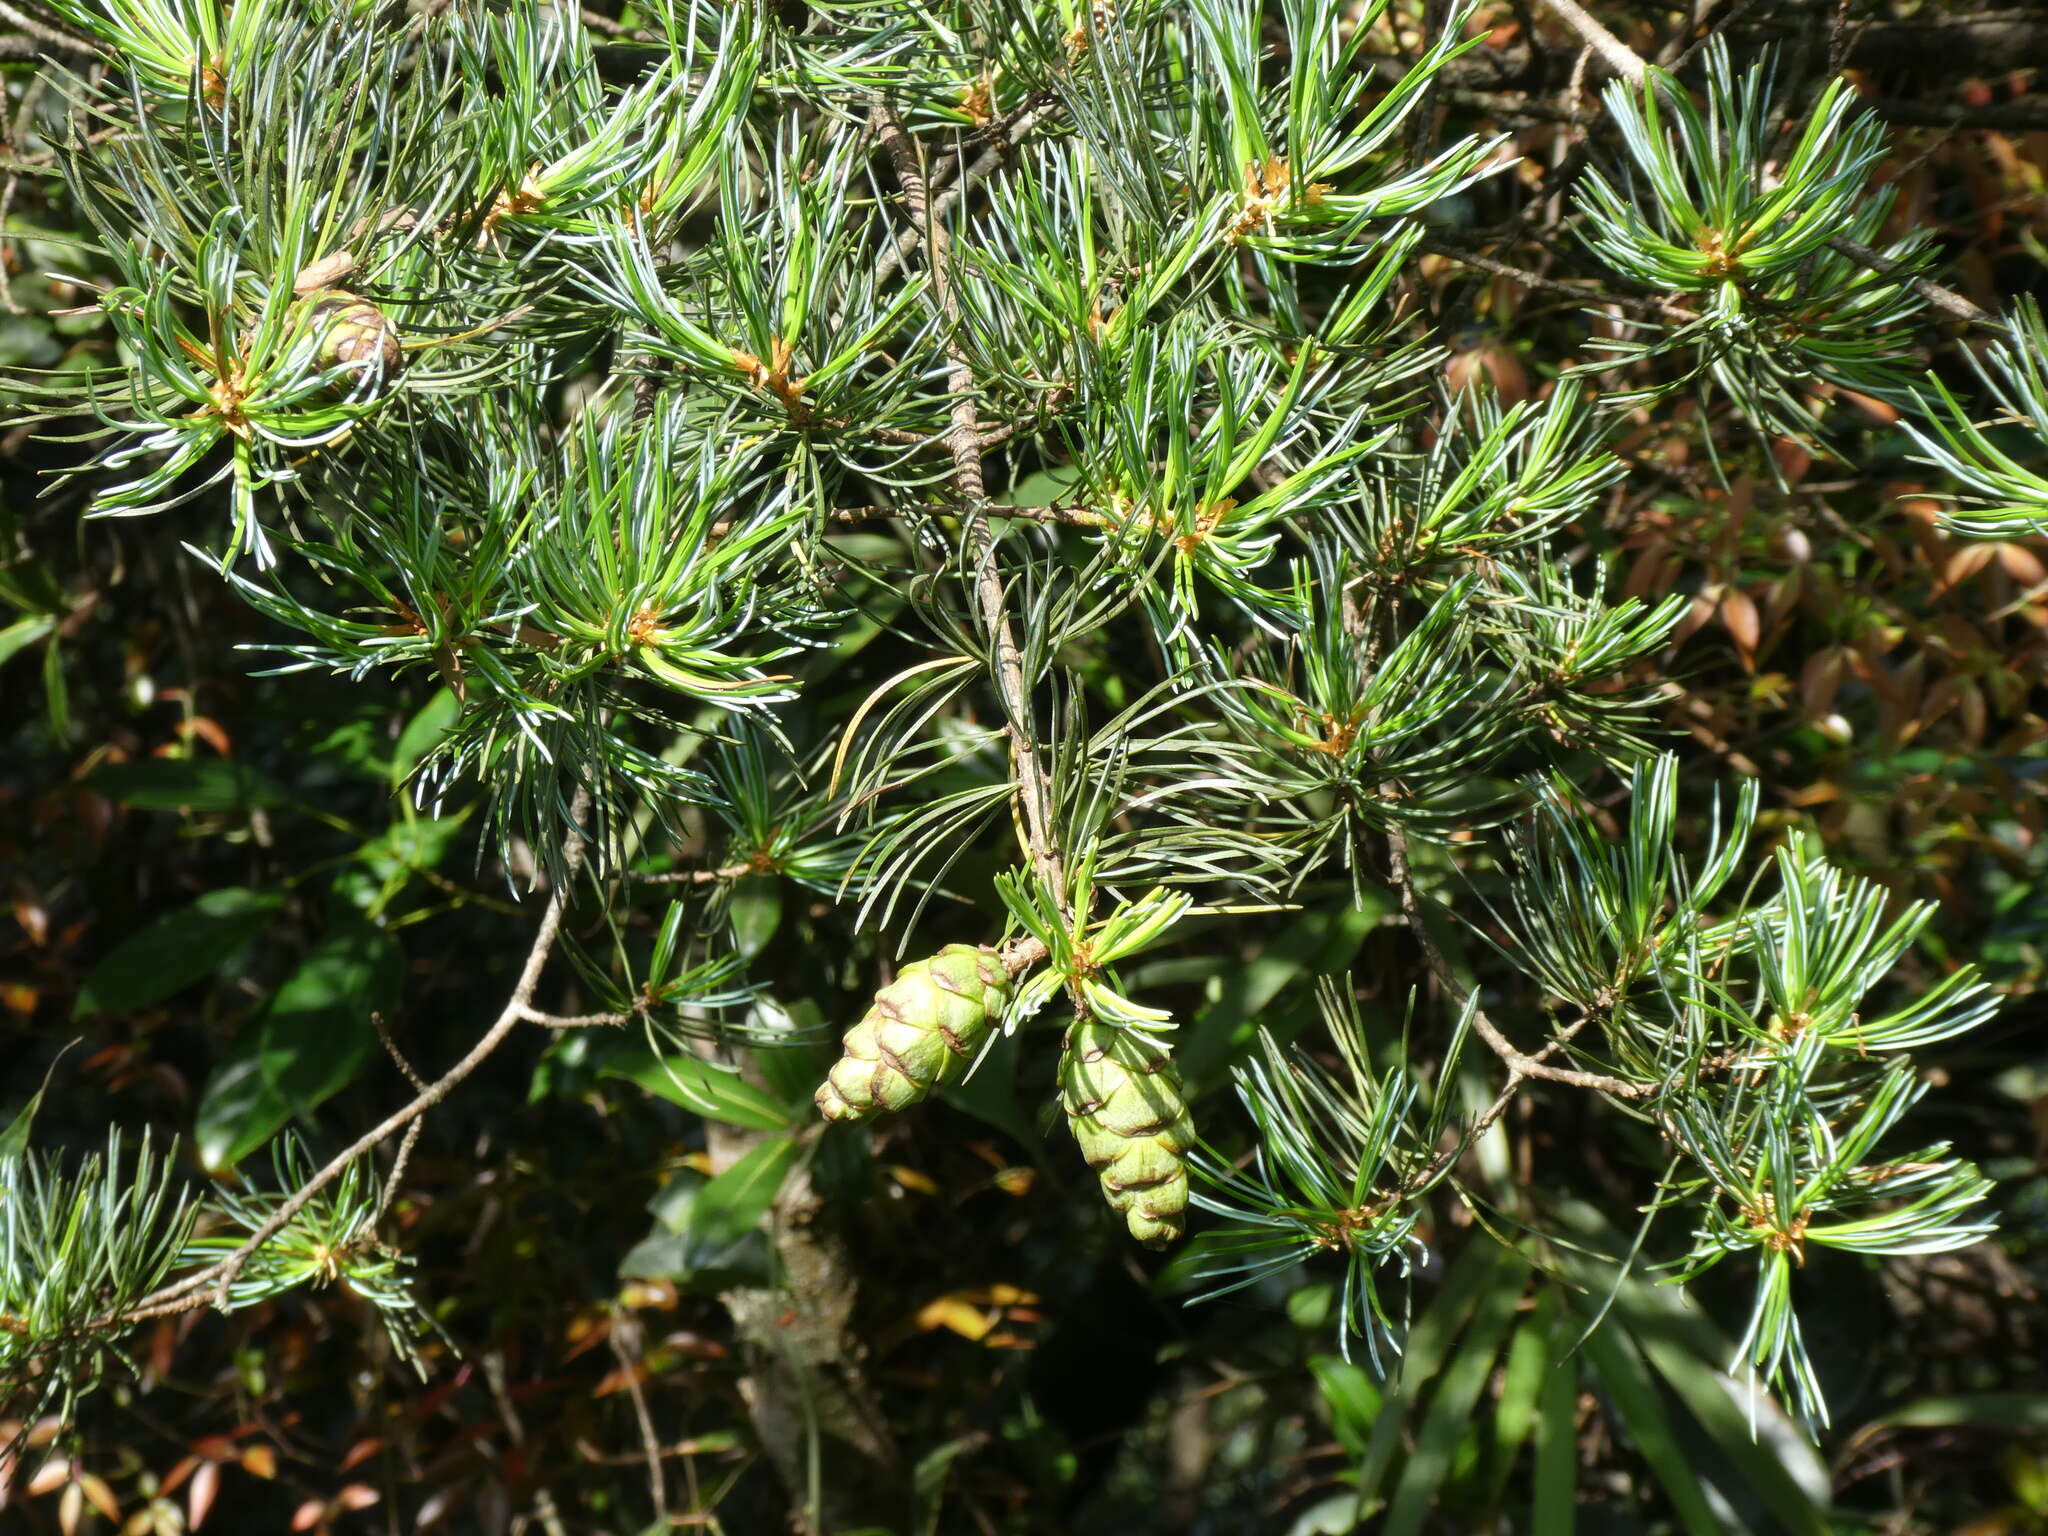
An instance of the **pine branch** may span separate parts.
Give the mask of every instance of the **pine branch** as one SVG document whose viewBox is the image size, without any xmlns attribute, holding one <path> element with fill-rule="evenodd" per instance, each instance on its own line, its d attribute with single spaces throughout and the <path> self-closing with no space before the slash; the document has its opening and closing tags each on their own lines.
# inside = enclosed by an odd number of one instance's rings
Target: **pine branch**
<svg viewBox="0 0 2048 1536">
<path fill-rule="evenodd" d="M 1617 294 L 1590 284 L 1567 283 L 1499 260 L 1468 245 L 1439 235 L 1429 235 L 1417 241 L 1417 248 L 1494 275 L 1509 277 L 1533 292 L 1552 293 L 1590 304 L 1611 304 L 1644 313 L 1653 313 L 1682 324 L 1698 319 L 1694 312 L 1664 299 Z"/>
<path fill-rule="evenodd" d="M 1955 318 L 2004 333 L 2007 329 L 1998 319 L 1955 291 L 1920 276 L 1883 254 L 1844 235 L 1834 235 L 1826 242 L 1833 249 L 1870 270 L 1905 283 L 1930 304 Z"/>
<path fill-rule="evenodd" d="M 1523 1053 L 1495 1026 L 1461 982 L 1427 925 L 1409 869 L 1405 834 L 1396 828 L 1387 833 L 1391 876 L 1397 887 L 1404 917 L 1422 950 L 1429 968 L 1457 1008 L 1469 1009 L 1473 1029 L 1506 1065 L 1511 1078 L 1534 1078 L 1597 1091 L 1627 1100 L 1651 1096 L 1661 1085 L 1635 1082 L 1609 1075 L 1552 1066 L 1544 1060 L 1550 1049 L 1534 1056 Z"/>
<path fill-rule="evenodd" d="M 1396 1199 L 1410 1198 L 1429 1189 L 1453 1167 L 1475 1141 L 1495 1124 L 1519 1094 L 1523 1084 L 1539 1074 L 1517 1071 L 1511 1065 L 1507 1079 L 1488 1108 L 1462 1128 L 1451 1146 L 1444 1148 L 1421 1170 L 1404 1178 Z M 1527 1060 L 1539 1064 L 1566 1046 L 1593 1018 L 1589 1012 L 1562 1030 Z"/>
<path fill-rule="evenodd" d="M 1576 31 L 1590 48 L 1617 74 L 1639 87 L 1646 83 L 1648 66 L 1641 56 L 1619 39 L 1575 0 L 1544 0 L 1549 9 Z"/>
<path fill-rule="evenodd" d="M 1827 246 L 1870 270 L 1906 283 L 1925 301 L 1956 318 L 2004 332 L 2004 327 L 1993 317 L 1959 293 L 1909 271 L 1899 263 L 1843 234 L 1828 238 Z M 1649 65 L 1574 0 L 1544 0 L 1548 8 L 1569 24 L 1615 71 L 1640 90 L 1649 88 Z"/>
<path fill-rule="evenodd" d="M 576 1015 L 557 1015 L 528 1007 L 520 1009 L 520 1018 L 551 1029 L 567 1029 L 591 1027 L 620 1027 L 632 1022 L 640 1015 L 630 1012 L 606 1012 Z"/>
<path fill-rule="evenodd" d="M 703 869 L 654 873 L 630 872 L 629 877 L 635 884 L 654 885 L 693 885 L 712 884 L 741 878 L 758 872 L 756 864 L 751 861 Z"/>
<path fill-rule="evenodd" d="M 0 18 L 11 23 L 55 53 L 75 58 L 99 59 L 103 52 L 96 40 L 78 35 L 57 22 L 28 15 L 6 0 L 0 0 Z"/>
<path fill-rule="evenodd" d="M 1111 525 L 1109 517 L 1084 507 L 1051 505 L 1009 505 L 987 502 L 978 511 L 985 518 L 1098 528 Z M 959 517 L 962 509 L 953 503 L 920 503 L 907 505 L 871 505 L 830 509 L 822 515 L 829 527 L 851 527 L 908 516 Z M 708 534 L 712 539 L 724 537 L 745 523 L 727 520 L 712 524 Z M 988 447 L 989 435 L 976 432 L 979 446 Z"/>
<path fill-rule="evenodd" d="M 1061 857 L 1051 823 L 1052 785 L 1039 757 L 1022 660 L 986 520 L 990 512 L 982 466 L 983 443 L 977 424 L 977 382 L 957 337 L 962 318 L 948 259 L 947 234 L 928 198 L 918 150 L 897 114 L 885 103 L 877 103 L 870 116 L 870 127 L 891 157 L 914 227 L 922 228 L 932 285 L 943 315 L 953 332 L 948 341 L 952 425 L 945 439 L 954 462 L 954 482 L 967 511 L 981 615 L 995 650 L 995 671 L 1009 724 L 1014 776 L 1022 800 L 1031 860 L 1055 898 L 1065 905 L 1065 886 Z"/>
<path fill-rule="evenodd" d="M 990 145 L 932 199 L 931 218 L 944 221 L 960 200 L 1004 165 L 1018 142 L 1057 112 L 1059 104 L 1054 97 L 1030 101 L 989 128 Z M 925 240 L 922 228 L 915 225 L 902 233 L 878 263 L 875 281 L 879 285 L 895 274 Z"/>
<path fill-rule="evenodd" d="M 144 1298 L 127 1311 L 101 1320 L 97 1327 L 125 1327 L 147 1319 L 193 1309 L 210 1301 L 224 1306 L 228 1290 L 244 1265 L 318 1194 L 360 1158 L 431 1110 L 482 1064 L 527 1016 L 532 996 L 558 937 L 568 897 L 569 883 L 581 867 L 585 843 L 573 832 L 564 847 L 564 877 L 551 892 L 511 995 L 490 1028 L 454 1066 L 334 1158 L 282 1202 L 242 1245 L 219 1261 Z M 572 820 L 580 820 L 587 810 L 587 796 L 580 795 Z"/>
</svg>

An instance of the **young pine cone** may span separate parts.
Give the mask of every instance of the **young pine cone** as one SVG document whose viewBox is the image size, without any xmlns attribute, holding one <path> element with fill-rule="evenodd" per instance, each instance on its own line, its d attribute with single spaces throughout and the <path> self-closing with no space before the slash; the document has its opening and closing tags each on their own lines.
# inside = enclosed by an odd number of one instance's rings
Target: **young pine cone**
<svg viewBox="0 0 2048 1536">
<path fill-rule="evenodd" d="M 356 294 L 338 288 L 317 291 L 307 296 L 313 301 L 308 318 L 321 337 L 318 360 L 323 369 L 345 364 L 359 371 L 375 367 L 386 379 L 398 373 L 403 357 L 397 329 L 380 309 Z"/>
<path fill-rule="evenodd" d="M 958 1079 L 971 1063 L 1008 998 L 1011 978 L 1001 960 L 993 953 L 970 945 L 954 944 L 928 959 L 906 966 L 891 984 L 878 992 L 868 1013 L 843 1036 L 843 1054 L 813 1098 L 827 1120 L 857 1121 L 879 1112 L 899 1110 L 925 1098 L 935 1086 Z"/>
<path fill-rule="evenodd" d="M 1061 1065 L 1062 1101 L 1085 1161 L 1097 1171 L 1108 1205 L 1124 1215 L 1133 1238 L 1158 1248 L 1180 1237 L 1189 1194 L 1185 1154 L 1195 1141 L 1192 1121 L 1166 1048 L 1142 1032 L 1093 1022 L 1076 1022 L 1067 1033 Z"/>
</svg>

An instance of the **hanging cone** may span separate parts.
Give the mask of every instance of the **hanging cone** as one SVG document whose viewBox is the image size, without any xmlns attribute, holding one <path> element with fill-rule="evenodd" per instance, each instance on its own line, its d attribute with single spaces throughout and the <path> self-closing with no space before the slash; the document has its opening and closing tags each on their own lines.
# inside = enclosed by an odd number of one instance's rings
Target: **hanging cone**
<svg viewBox="0 0 2048 1536">
<path fill-rule="evenodd" d="M 880 1112 L 899 1110 L 924 1099 L 935 1086 L 958 1079 L 971 1064 L 1010 994 L 1010 975 L 994 952 L 956 943 L 928 959 L 904 967 L 894 982 L 880 991 L 866 1015 L 843 1036 L 843 1053 L 813 1097 L 827 1120 L 858 1121 Z"/>
<path fill-rule="evenodd" d="M 1097 1171 L 1108 1205 L 1125 1215 L 1131 1235 L 1146 1246 L 1161 1247 L 1181 1236 L 1189 1192 L 1185 1154 L 1195 1141 L 1192 1121 L 1166 1047 L 1142 1032 L 1093 1022 L 1076 1022 L 1066 1034 L 1060 1077 L 1064 1110 L 1085 1159 Z"/>
</svg>

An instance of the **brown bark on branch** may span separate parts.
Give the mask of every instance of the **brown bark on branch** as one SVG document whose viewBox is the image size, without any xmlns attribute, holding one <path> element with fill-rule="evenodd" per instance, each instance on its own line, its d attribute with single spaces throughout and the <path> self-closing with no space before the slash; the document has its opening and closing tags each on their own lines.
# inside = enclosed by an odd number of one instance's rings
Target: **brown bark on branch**
<svg viewBox="0 0 2048 1536">
<path fill-rule="evenodd" d="M 564 849 L 564 880 L 551 891 L 512 994 L 489 1029 L 452 1068 L 423 1087 L 412 1100 L 356 1140 L 283 1201 L 243 1244 L 219 1261 L 156 1291 L 123 1313 L 102 1320 L 105 1327 L 122 1327 L 154 1317 L 190 1310 L 211 1301 L 225 1305 L 229 1289 L 247 1262 L 318 1194 L 360 1158 L 416 1122 L 478 1068 L 529 1015 L 531 999 L 558 938 L 570 886 L 581 866 L 584 847 L 581 837 L 572 833 Z"/>
<path fill-rule="evenodd" d="M 1028 686 L 987 521 L 990 511 L 982 468 L 983 440 L 977 426 L 977 383 L 957 338 L 961 314 L 948 260 L 947 234 L 928 195 L 917 146 L 892 108 L 877 103 L 869 124 L 893 162 L 914 227 L 922 229 L 934 293 L 943 316 L 955 332 L 948 344 L 953 424 L 945 439 L 954 462 L 954 484 L 971 522 L 967 532 L 976 569 L 976 595 L 993 652 L 994 670 L 1009 724 L 1013 765 L 1032 864 L 1058 903 L 1065 905 L 1064 875 L 1051 821 L 1053 801 L 1051 785 L 1039 757 Z"/>
<path fill-rule="evenodd" d="M 1553 1066 L 1544 1059 L 1555 1045 L 1534 1056 L 1518 1050 L 1475 1003 L 1428 928 L 1409 870 L 1405 835 L 1397 830 L 1387 834 L 1391 874 L 1397 889 L 1403 913 L 1432 973 L 1456 1006 L 1469 1009 L 1473 1029 L 1509 1069 L 1511 1078 L 1533 1078 L 1598 1091 L 1621 1099 L 1639 1099 L 1654 1093 L 1660 1085 L 1629 1080 L 1609 1075 Z"/>
</svg>

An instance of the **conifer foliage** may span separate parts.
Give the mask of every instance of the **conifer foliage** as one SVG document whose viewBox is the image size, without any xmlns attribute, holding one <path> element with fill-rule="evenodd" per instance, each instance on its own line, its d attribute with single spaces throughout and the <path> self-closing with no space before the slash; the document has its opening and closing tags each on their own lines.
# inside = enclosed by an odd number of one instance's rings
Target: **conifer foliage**
<svg viewBox="0 0 2048 1536">
<path fill-rule="evenodd" d="M 1471 213 L 1525 163 L 1495 118 L 1471 121 L 1475 53 L 1518 7 L 1324 0 L 946 0 L 939 4 L 637 0 L 613 17 L 541 0 L 52 0 L 43 135 L 80 233 L 59 262 L 96 340 L 72 365 L 10 379 L 11 416 L 65 441 L 52 494 L 89 540 L 166 537 L 184 573 L 239 605 L 242 671 L 336 689 L 408 724 L 387 755 L 388 885 L 335 884 L 327 936 L 248 1030 L 277 1114 L 215 1112 L 195 1148 L 133 1130 L 80 1158 L 32 1103 L 0 1141 L 0 1366 L 19 1421 L 70 1421 L 151 1321 L 345 1285 L 429 1381 L 460 1353 L 396 1217 L 429 1115 L 515 1056 L 681 1106 L 715 1176 L 626 1265 L 640 1283 L 704 1276 L 746 1333 L 745 1284 L 806 1299 L 843 1286 L 838 1322 L 774 1368 L 844 1369 L 800 1419 L 758 1387 L 752 1428 L 808 1528 L 853 1529 L 775 1436 L 862 1402 L 856 1266 L 812 1229 L 859 1228 L 876 1148 L 978 1115 L 1020 1140 L 1108 1262 L 1179 1243 L 1161 1285 L 1209 1308 L 1271 1304 L 1309 1276 L 1338 1275 L 1318 1379 L 1374 1394 L 1343 1497 L 1303 1530 L 1422 1530 L 1509 1326 L 1496 1491 L 1537 1419 L 1536 1506 L 1567 1530 L 1580 1370 L 1653 1470 L 1643 1497 L 1709 1529 L 1658 1393 L 1668 1389 L 1796 1529 L 1823 1529 L 1798 1445 L 1830 1424 L 1805 1271 L 1962 1251 L 1996 1231 L 1991 1181 L 1943 1137 L 1929 1061 L 1997 1012 L 1971 957 L 1933 942 L 1939 915 L 1763 802 L 1739 764 L 1689 749 L 1674 662 L 1700 600 L 1621 584 L 1616 510 L 1642 488 L 1616 443 L 1652 419 L 1703 422 L 1719 475 L 1849 449 L 1864 409 L 1901 421 L 1956 538 L 2028 541 L 2048 526 L 2048 392 L 2039 309 L 1957 320 L 1926 231 L 1896 228 L 1886 127 L 1847 80 L 1719 36 L 1650 65 L 1573 4 L 1555 33 L 1613 76 L 1575 110 L 1604 137 L 1553 168 L 1562 295 L 1606 304 L 1598 340 L 1530 385 L 1465 365 L 1417 302 L 1427 262 L 1485 263 Z M 389 1025 L 426 954 L 394 893 L 426 875 L 519 940 L 440 1075 Z M 1604 1192 L 1546 1193 L 1502 1162 L 1506 1126 L 1539 1103 L 1613 1151 Z M 265 792 L 190 758 L 191 777 L 155 786 L 149 761 L 98 768 L 114 799 L 246 825 Z M 202 896 L 169 980 L 202 982 L 278 919 L 277 892 Z M 337 977 L 346 1038 L 381 1030 L 408 1088 L 370 1044 L 343 1060 L 302 997 Z M 1711 1290 L 1726 1341 L 1653 1331 L 1665 1298 Z M 1978 327 L 1973 373 L 1925 371 L 1933 321 Z M 926 1520 L 959 1448 L 917 1475 Z M 1419 1430 L 1401 1427 L 1466 1329 Z M 651 1449 L 654 1514 L 680 1493 Z M 103 1011 L 172 995 L 132 981 Z M 345 1087 L 369 1108 L 307 1118 Z"/>
</svg>

